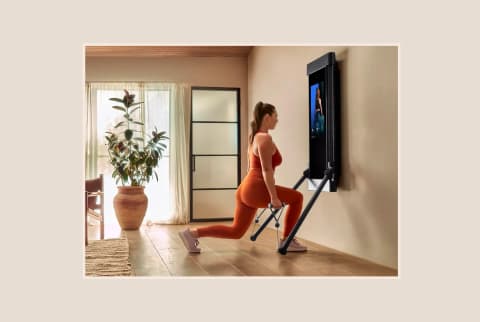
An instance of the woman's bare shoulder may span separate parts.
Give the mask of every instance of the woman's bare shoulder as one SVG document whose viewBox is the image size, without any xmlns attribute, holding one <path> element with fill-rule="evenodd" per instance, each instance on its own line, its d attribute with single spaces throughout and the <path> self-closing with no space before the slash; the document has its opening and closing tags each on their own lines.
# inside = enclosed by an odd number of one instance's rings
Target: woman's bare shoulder
<svg viewBox="0 0 480 322">
<path fill-rule="evenodd" d="M 267 133 L 257 133 L 255 137 L 256 142 L 260 144 L 265 143 L 273 142 L 271 135 Z"/>
<path fill-rule="evenodd" d="M 272 151 L 274 148 L 274 146 L 272 138 L 268 133 L 259 133 L 255 136 L 255 140 L 254 144 L 255 148 L 254 151 L 257 152 L 253 154 L 258 154 L 259 149 L 266 152 L 267 151 Z"/>
</svg>

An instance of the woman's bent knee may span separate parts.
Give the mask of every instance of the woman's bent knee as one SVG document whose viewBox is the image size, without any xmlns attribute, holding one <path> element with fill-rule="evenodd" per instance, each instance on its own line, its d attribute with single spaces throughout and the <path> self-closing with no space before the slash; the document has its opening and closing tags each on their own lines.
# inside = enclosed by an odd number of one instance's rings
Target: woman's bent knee
<svg viewBox="0 0 480 322">
<path fill-rule="evenodd" d="M 300 192 L 296 190 L 291 190 L 289 193 L 290 204 L 291 203 L 303 203 L 303 194 Z"/>
<path fill-rule="evenodd" d="M 295 198 L 296 202 L 304 203 L 303 202 L 303 194 L 300 192 L 295 190 L 296 194 Z"/>
<path fill-rule="evenodd" d="M 237 230 L 233 230 L 231 235 L 231 239 L 241 239 L 245 233 L 247 231 L 241 230 L 235 229 Z"/>
</svg>

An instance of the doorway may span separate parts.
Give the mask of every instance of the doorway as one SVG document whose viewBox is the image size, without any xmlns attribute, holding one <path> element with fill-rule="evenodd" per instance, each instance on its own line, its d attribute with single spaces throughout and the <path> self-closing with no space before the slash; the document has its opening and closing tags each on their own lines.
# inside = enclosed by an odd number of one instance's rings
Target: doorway
<svg viewBox="0 0 480 322">
<path fill-rule="evenodd" d="M 190 171 L 191 192 L 190 197 L 190 221 L 216 221 L 231 220 L 235 203 L 235 193 L 240 181 L 240 88 L 208 87 L 192 87 L 191 104 Z"/>
</svg>

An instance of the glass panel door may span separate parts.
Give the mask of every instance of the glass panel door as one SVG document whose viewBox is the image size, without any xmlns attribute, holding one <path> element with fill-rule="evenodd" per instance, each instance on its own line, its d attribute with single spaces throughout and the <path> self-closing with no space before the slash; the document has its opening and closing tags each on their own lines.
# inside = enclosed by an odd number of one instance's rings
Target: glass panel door
<svg viewBox="0 0 480 322">
<path fill-rule="evenodd" d="M 192 111 L 191 138 L 191 204 L 190 211 L 191 221 L 204 221 L 227 220 L 232 219 L 235 202 L 235 193 L 240 181 L 240 139 L 239 132 L 240 126 L 239 113 L 240 101 L 238 88 L 222 88 L 192 87 L 191 104 Z"/>
</svg>

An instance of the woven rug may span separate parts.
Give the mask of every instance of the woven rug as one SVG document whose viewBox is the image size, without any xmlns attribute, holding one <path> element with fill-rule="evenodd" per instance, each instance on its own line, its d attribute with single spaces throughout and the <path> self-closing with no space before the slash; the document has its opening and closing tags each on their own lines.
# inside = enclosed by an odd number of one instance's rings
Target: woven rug
<svg viewBox="0 0 480 322">
<path fill-rule="evenodd" d="M 112 239 L 96 240 L 90 241 L 85 250 L 85 272 L 86 276 L 131 276 L 131 264 L 128 260 L 129 252 L 128 240 L 125 238 L 119 238 L 117 239 Z"/>
</svg>

